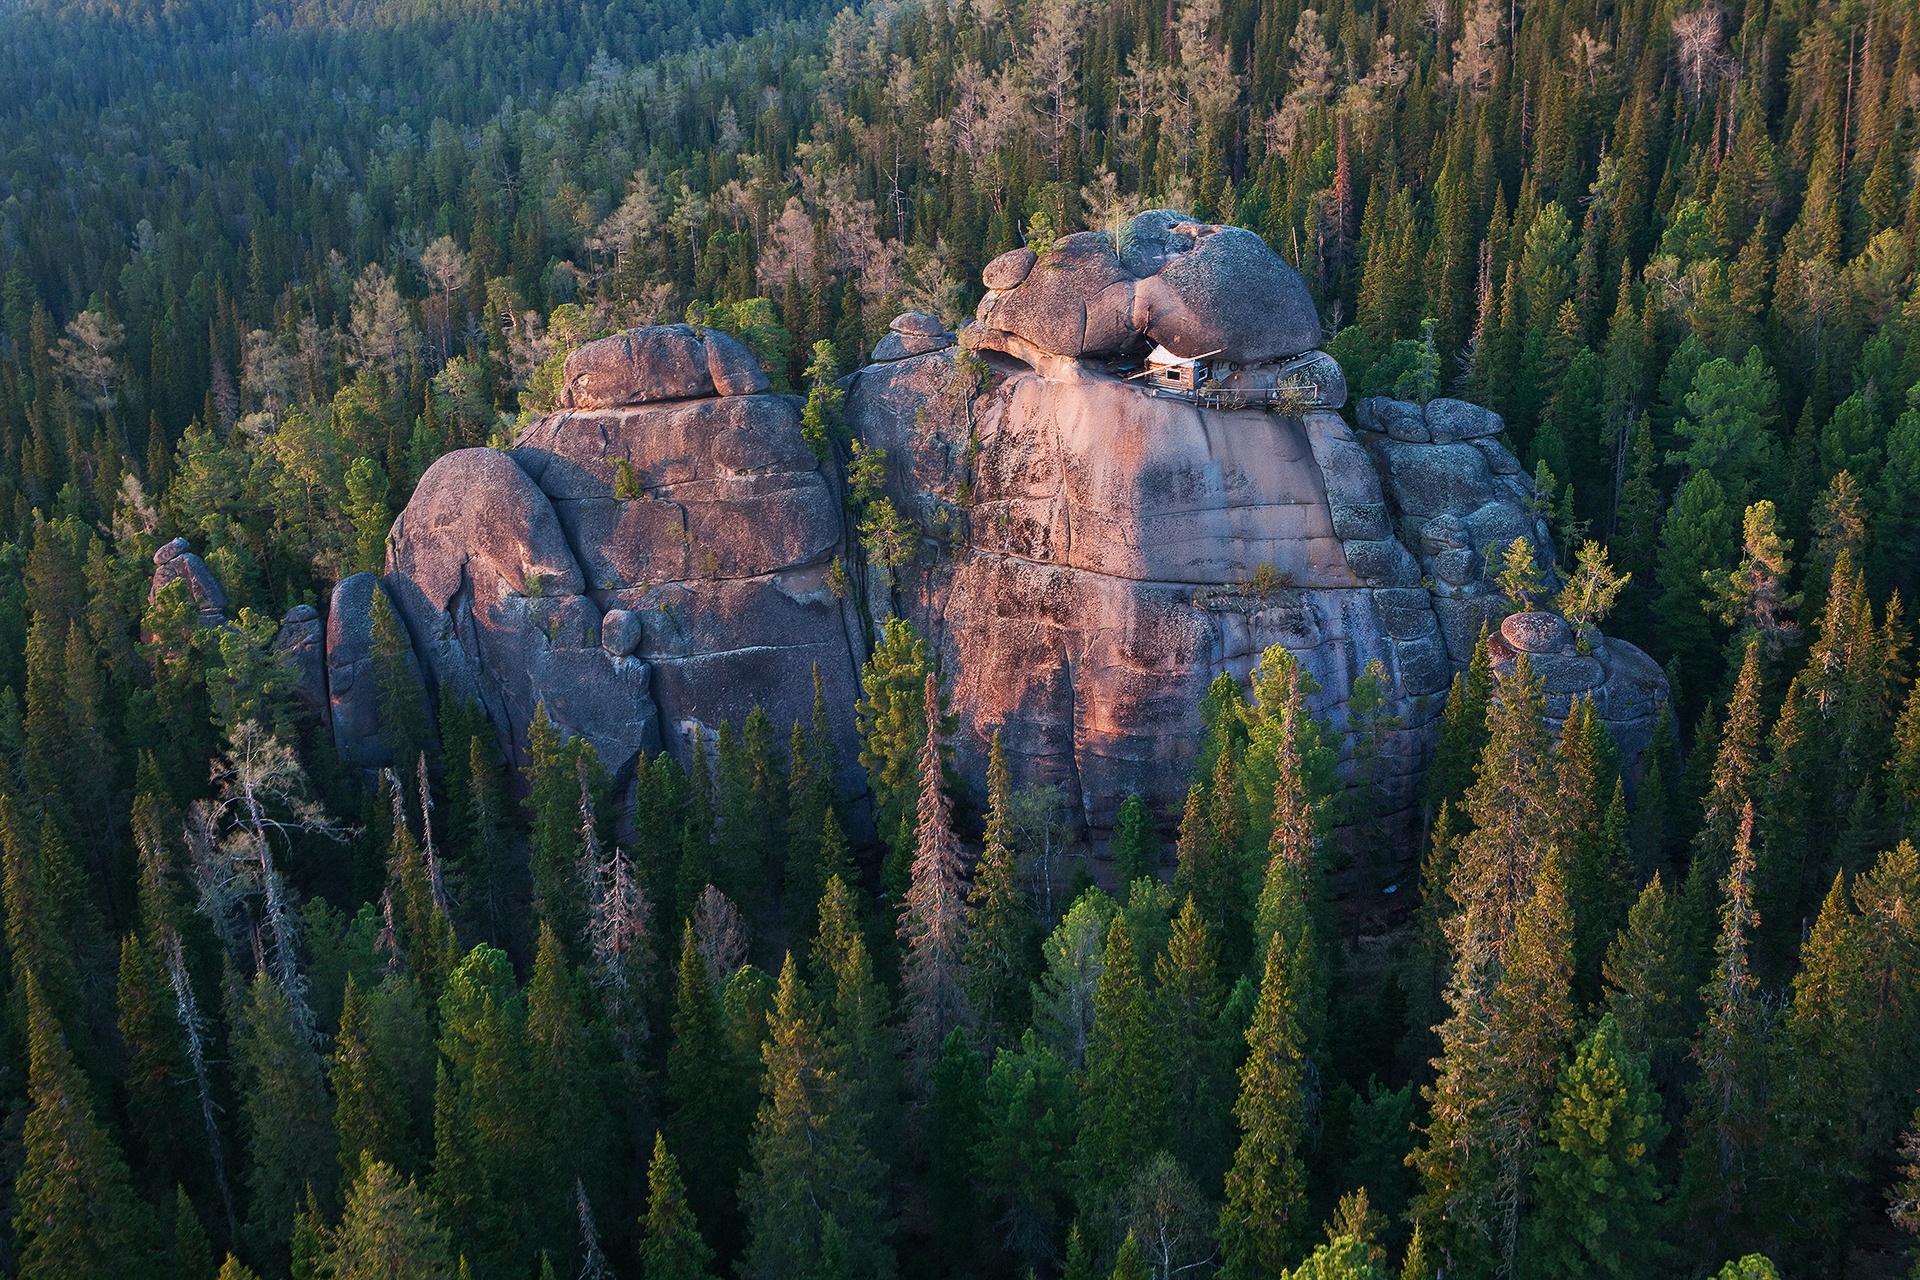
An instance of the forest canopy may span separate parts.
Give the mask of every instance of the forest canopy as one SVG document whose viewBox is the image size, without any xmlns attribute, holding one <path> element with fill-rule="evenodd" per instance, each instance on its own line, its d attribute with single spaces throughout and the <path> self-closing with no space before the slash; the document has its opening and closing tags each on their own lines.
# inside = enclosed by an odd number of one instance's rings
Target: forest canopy
<svg viewBox="0 0 1920 1280">
<path fill-rule="evenodd" d="M 25 1277 L 606 1276 L 1469 1276 L 1902 1274 L 1920 1221 L 1920 714 L 1907 609 L 1920 566 L 1919 13 L 1891 0 L 1329 0 L 972 0 L 361 3 L 77 2 L 0 5 L 0 862 L 8 972 L 0 1038 L 9 1270 Z M 1665 664 L 1674 702 L 1642 764 L 1628 771 L 1590 704 L 1550 735 L 1537 676 L 1482 655 L 1455 679 L 1418 818 L 1404 834 L 1369 824 L 1365 785 L 1341 787 L 1309 679 L 1283 650 L 1211 693 L 1184 816 L 1165 832 L 1133 801 L 1096 859 L 1044 787 L 957 794 L 943 766 L 945 673 L 903 622 L 881 632 L 864 676 L 862 759 L 891 847 L 858 849 L 825 722 L 727 724 L 688 769 L 666 754 L 618 780 L 539 715 L 516 773 L 475 706 L 387 707 L 405 759 L 378 776 L 342 765 L 270 649 L 281 613 L 382 562 L 390 523 L 440 454 L 496 442 L 556 405 L 565 355 L 617 328 L 686 319 L 734 334 L 826 423 L 833 386 L 904 308 L 964 320 L 995 255 L 1162 205 L 1254 230 L 1303 274 L 1357 395 L 1462 396 L 1502 413 L 1578 591 L 1560 598 Z M 186 536 L 231 596 L 227 626 L 205 629 L 184 586 L 149 594 L 156 549 Z M 1389 840 L 1422 867 L 1387 922 L 1336 891 Z M 919 537 L 895 512 L 872 537 Z"/>
</svg>

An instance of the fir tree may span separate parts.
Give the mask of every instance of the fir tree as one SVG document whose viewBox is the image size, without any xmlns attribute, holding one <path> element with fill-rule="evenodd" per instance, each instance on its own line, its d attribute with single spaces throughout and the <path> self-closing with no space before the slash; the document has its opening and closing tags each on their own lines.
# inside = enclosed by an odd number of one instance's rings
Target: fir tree
<svg viewBox="0 0 1920 1280">
<path fill-rule="evenodd" d="M 1724 569 L 1732 559 L 1734 536 L 1730 503 L 1713 471 L 1695 471 L 1681 487 L 1664 521 L 1655 577 L 1660 591 L 1655 611 L 1661 638 L 1679 666 L 1686 715 L 1691 718 L 1701 704 L 1698 693 L 1712 686 L 1716 660 L 1714 638 L 1703 606 L 1707 598 L 1707 575 Z"/>
<path fill-rule="evenodd" d="M 1657 873 L 1631 908 L 1625 925 L 1610 945 L 1603 966 L 1605 1009 L 1617 1024 L 1625 1050 L 1648 1058 L 1653 1080 L 1672 1098 L 1682 1062 L 1698 1019 L 1698 994 L 1702 977 L 1694 961 L 1694 949 L 1681 901 L 1666 889 Z"/>
<path fill-rule="evenodd" d="M 1245 1037 L 1250 1052 L 1240 1073 L 1240 1090 L 1233 1112 L 1242 1137 L 1228 1176 L 1219 1226 L 1224 1274 L 1232 1280 L 1277 1274 L 1297 1255 L 1306 1238 L 1306 1173 L 1301 1150 L 1306 1137 L 1305 1092 L 1309 1068 L 1291 992 L 1292 974 L 1284 946 L 1272 945 L 1268 951 L 1257 1010 Z"/>
<path fill-rule="evenodd" d="M 696 1217 L 680 1175 L 678 1162 L 667 1148 L 664 1134 L 656 1132 L 648 1170 L 648 1195 L 640 1254 L 644 1280 L 711 1280 L 710 1267 L 715 1257 L 699 1233 Z"/>
<path fill-rule="evenodd" d="M 1151 1280 L 1151 1273 L 1142 1257 L 1134 1232 L 1129 1229 L 1118 1250 L 1114 1268 L 1110 1275 L 1110 1280 Z"/>
<path fill-rule="evenodd" d="M 176 1185 L 174 1224 L 172 1234 L 172 1280 L 212 1280 L 215 1275 L 211 1245 L 193 1205 L 184 1188 Z"/>
<path fill-rule="evenodd" d="M 876 981 L 852 892 L 837 876 L 829 881 L 818 910 L 819 931 L 813 943 L 811 962 L 824 1013 L 824 1034 L 843 1093 L 843 1114 L 877 1158 L 893 1149 L 893 1114 L 897 1084 L 892 1038 L 887 1022 L 889 1006 L 887 991 Z"/>
<path fill-rule="evenodd" d="M 923 690 L 933 667 L 929 647 L 904 618 L 889 618 L 862 675 L 862 696 L 854 710 L 862 743 L 860 762 L 866 770 L 875 795 L 874 813 L 876 829 L 885 835 L 897 830 L 916 813 L 922 771 L 916 770 L 930 713 Z"/>
<path fill-rule="evenodd" d="M 723 1249 L 733 1238 L 737 1222 L 734 1191 L 738 1171 L 745 1158 L 752 1103 L 746 1091 L 752 1084 L 729 1044 L 723 1014 L 689 923 L 683 930 L 676 1003 L 667 1048 L 664 1138 L 684 1158 L 688 1200 L 696 1214 Z"/>
<path fill-rule="evenodd" d="M 971 1027 L 974 1017 L 966 997 L 965 959 L 968 939 L 968 909 L 963 885 L 961 855 L 952 827 L 941 752 L 942 727 L 934 675 L 926 674 L 923 705 L 927 710 L 921 765 L 919 812 L 911 884 L 901 911 L 898 933 L 906 948 L 902 962 L 901 985 L 906 1012 L 905 1027 L 915 1076 L 924 1078 L 950 1031 L 957 1027 Z"/>
<path fill-rule="evenodd" d="M 1529 1272 L 1549 1277 L 1602 1275 L 1624 1279 L 1646 1274 L 1659 1233 L 1660 1179 L 1654 1159 L 1667 1131 L 1643 1061 L 1625 1047 L 1617 1022 L 1606 1014 L 1561 1073 L 1558 1094 L 1534 1176 L 1533 1208 L 1527 1225 Z"/>
<path fill-rule="evenodd" d="M 1213 946 L 1191 896 L 1174 921 L 1167 946 L 1156 959 L 1152 1009 L 1162 1060 L 1176 1067 L 1168 1072 L 1168 1114 L 1173 1132 L 1173 1154 L 1205 1184 L 1226 1172 L 1226 1124 L 1232 1091 L 1231 1072 L 1221 1025 L 1223 998 Z"/>
<path fill-rule="evenodd" d="M 455 1274 L 448 1234 L 435 1220 L 430 1202 L 411 1179 L 405 1180 L 390 1166 L 374 1161 L 359 1175 L 348 1194 L 340 1227 L 328 1233 L 322 1263 L 324 1274 L 340 1280 L 451 1280 Z"/>
<path fill-rule="evenodd" d="M 234 1045 L 240 1068 L 241 1122 L 247 1141 L 249 1206 L 244 1229 L 254 1248 L 271 1256 L 282 1252 L 290 1224 L 310 1186 L 322 1195 L 338 1181 L 334 1175 L 335 1137 L 329 1118 L 322 1061 L 311 1045 L 297 1032 L 282 987 L 263 970 L 249 985 L 235 992 Z"/>
</svg>

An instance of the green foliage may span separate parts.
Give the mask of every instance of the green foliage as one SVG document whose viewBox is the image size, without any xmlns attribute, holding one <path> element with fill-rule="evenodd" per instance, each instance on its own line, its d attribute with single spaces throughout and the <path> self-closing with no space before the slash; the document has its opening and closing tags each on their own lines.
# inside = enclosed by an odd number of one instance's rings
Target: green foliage
<svg viewBox="0 0 1920 1280">
<path fill-rule="evenodd" d="M 1605 1015 L 1563 1071 L 1543 1150 L 1535 1172 L 1533 1213 L 1528 1222 L 1530 1268 L 1543 1276 L 1646 1275 L 1659 1237 L 1659 1174 L 1654 1159 L 1666 1132 L 1658 1098 L 1647 1078 L 1644 1062 L 1624 1048 L 1618 1023 Z"/>
<path fill-rule="evenodd" d="M 664 1135 L 656 1132 L 648 1170 L 648 1194 L 640 1256 L 646 1280 L 710 1280 L 713 1254 L 702 1238 L 675 1159 L 667 1148 Z"/>
</svg>

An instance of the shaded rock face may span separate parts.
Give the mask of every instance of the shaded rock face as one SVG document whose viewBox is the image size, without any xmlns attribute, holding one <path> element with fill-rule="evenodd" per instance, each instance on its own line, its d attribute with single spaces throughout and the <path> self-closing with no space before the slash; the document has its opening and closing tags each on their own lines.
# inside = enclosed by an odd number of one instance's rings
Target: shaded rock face
<svg viewBox="0 0 1920 1280">
<path fill-rule="evenodd" d="M 326 619 L 312 605 L 297 605 L 285 614 L 273 645 L 275 656 L 296 671 L 296 681 L 293 692 L 302 707 L 330 727 L 331 711 L 325 656 Z"/>
<path fill-rule="evenodd" d="M 539 704 L 565 734 L 585 737 L 615 773 L 665 745 L 689 760 L 691 738 L 764 705 L 781 731 L 811 715 L 816 667 L 836 723 L 849 792 L 857 790 L 852 712 L 860 660 L 858 618 L 833 590 L 834 566 L 845 551 L 837 478 L 824 471 L 800 434 L 799 399 L 772 395 L 738 343 L 717 333 L 665 325 L 591 343 L 569 358 L 562 411 L 526 426 L 510 454 L 477 448 L 446 455 L 430 468 L 389 537 L 386 578 L 433 684 L 483 705 L 514 760 L 524 762 L 527 726 Z"/>
<path fill-rule="evenodd" d="M 346 577 L 332 592 L 325 633 L 325 664 L 330 722 L 335 748 L 344 763 L 367 767 L 389 762 L 389 753 L 379 731 L 379 696 L 373 637 L 373 612 L 375 596 L 384 597 L 390 610 L 394 606 L 377 576 L 367 571 Z M 404 657 L 417 679 L 419 666 L 411 648 Z"/>
<path fill-rule="evenodd" d="M 622 768 L 639 751 L 657 748 L 658 730 L 645 663 L 610 653 L 601 642 L 602 609 L 584 593 L 585 581 L 548 497 L 508 456 L 489 449 L 464 449 L 444 456 L 429 468 L 389 536 L 386 581 L 434 688 L 484 706 L 512 760 L 524 764 L 527 727 L 542 702 L 556 725 L 593 743 L 611 768 Z"/>
</svg>

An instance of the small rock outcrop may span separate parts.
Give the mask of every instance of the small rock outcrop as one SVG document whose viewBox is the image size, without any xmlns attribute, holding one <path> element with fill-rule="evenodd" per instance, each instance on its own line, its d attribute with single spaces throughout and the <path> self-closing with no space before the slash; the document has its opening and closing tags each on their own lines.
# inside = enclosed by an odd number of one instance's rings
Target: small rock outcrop
<svg viewBox="0 0 1920 1280">
<path fill-rule="evenodd" d="M 184 581 L 197 607 L 199 625 L 211 628 L 225 625 L 229 601 L 224 589 L 201 557 L 192 551 L 190 543 L 183 537 L 176 537 L 160 547 L 154 554 L 155 570 L 149 594 L 149 604 L 164 589 L 177 581 Z"/>
</svg>

